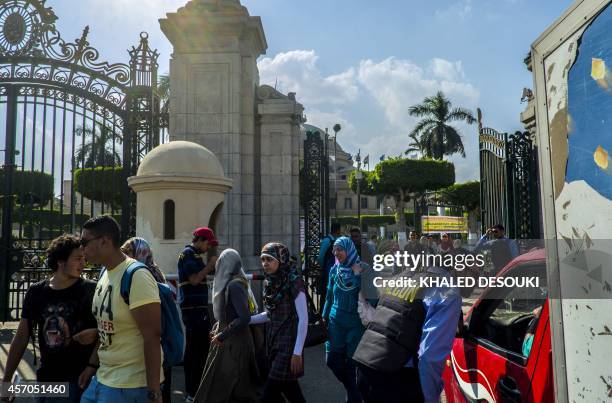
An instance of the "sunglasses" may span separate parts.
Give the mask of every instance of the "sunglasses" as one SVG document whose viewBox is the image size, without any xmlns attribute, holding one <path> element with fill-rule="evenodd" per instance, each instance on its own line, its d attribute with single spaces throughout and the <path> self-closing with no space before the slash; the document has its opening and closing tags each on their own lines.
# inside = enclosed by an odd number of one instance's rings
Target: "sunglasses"
<svg viewBox="0 0 612 403">
<path fill-rule="evenodd" d="M 83 247 L 83 248 L 87 246 L 89 242 L 90 242 L 97 239 L 102 238 L 102 236 L 97 236 L 99 237 L 96 237 L 88 239 L 81 238 L 79 242 L 81 247 Z"/>
</svg>

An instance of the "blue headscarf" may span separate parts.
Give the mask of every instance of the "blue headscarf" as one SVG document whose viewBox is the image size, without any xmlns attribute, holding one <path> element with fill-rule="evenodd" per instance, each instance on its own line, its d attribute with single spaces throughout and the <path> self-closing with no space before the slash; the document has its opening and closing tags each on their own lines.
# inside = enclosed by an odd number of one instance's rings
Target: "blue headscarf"
<svg viewBox="0 0 612 403">
<path fill-rule="evenodd" d="M 355 263 L 360 263 L 360 259 L 354 244 L 352 240 L 345 236 L 341 236 L 334 243 L 334 247 L 342 249 L 346 252 L 347 257 L 342 263 L 338 261 L 335 265 L 337 273 L 338 284 L 342 290 L 348 291 L 353 290 L 359 287 L 361 282 L 360 275 L 357 275 L 353 272 L 352 267 Z"/>
</svg>

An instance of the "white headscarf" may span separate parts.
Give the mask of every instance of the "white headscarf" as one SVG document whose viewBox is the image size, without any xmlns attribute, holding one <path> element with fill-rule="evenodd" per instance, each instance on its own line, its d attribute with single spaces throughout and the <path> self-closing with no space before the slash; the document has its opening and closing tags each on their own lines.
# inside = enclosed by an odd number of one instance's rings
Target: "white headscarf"
<svg viewBox="0 0 612 403">
<path fill-rule="evenodd" d="M 215 267 L 215 274 L 213 284 L 213 310 L 214 316 L 217 321 L 221 321 L 225 319 L 225 310 L 227 302 L 225 298 L 225 291 L 228 283 L 233 279 L 237 277 L 242 277 L 248 286 L 248 292 L 249 306 L 253 305 L 255 313 L 258 307 L 249 283 L 243 270 L 241 258 L 237 251 L 233 249 L 227 249 L 222 252 L 217 261 Z"/>
</svg>

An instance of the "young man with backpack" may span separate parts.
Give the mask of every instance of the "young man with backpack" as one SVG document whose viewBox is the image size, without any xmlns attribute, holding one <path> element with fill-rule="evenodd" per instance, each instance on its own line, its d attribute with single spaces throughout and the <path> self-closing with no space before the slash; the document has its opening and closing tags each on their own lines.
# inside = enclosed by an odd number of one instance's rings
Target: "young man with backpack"
<svg viewBox="0 0 612 403">
<path fill-rule="evenodd" d="M 148 270 L 134 270 L 131 277 L 131 285 L 129 289 L 129 306 L 121 294 L 122 283 L 126 270 L 137 261 L 127 257 L 120 249 L 120 229 L 118 223 L 110 216 L 100 216 L 89 220 L 84 224 L 81 239 L 81 245 L 87 261 L 104 267 L 96 288 L 92 306 L 92 311 L 97 321 L 99 337 L 98 348 L 92 355 L 86 370 L 79 380 L 81 388 L 89 384 L 80 402 L 87 403 L 104 403 L 139 402 L 162 403 L 160 385 L 163 380 L 161 336 L 162 328 L 160 296 L 158 285 L 153 276 Z"/>
<path fill-rule="evenodd" d="M 96 284 L 81 277 L 85 262 L 78 237 L 70 235 L 62 235 L 52 241 L 47 251 L 48 266 L 53 273 L 51 278 L 32 285 L 27 292 L 23 304 L 22 318 L 8 354 L 3 382 L 10 382 L 27 347 L 28 342 L 36 331 L 40 356 L 40 365 L 36 372 L 37 382 L 69 382 L 68 398 L 40 398 L 44 402 L 61 402 L 66 403 L 79 402 L 82 392 L 78 385 L 79 378 L 86 369 L 97 338 L 97 328 L 96 321 L 90 310 Z M 9 401 L 8 397 L 1 400 Z"/>
</svg>

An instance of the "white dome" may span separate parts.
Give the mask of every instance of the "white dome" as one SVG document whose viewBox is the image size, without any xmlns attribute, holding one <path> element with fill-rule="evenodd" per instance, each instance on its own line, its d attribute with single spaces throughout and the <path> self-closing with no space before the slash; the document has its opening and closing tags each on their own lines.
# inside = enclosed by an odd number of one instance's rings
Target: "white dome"
<svg viewBox="0 0 612 403">
<path fill-rule="evenodd" d="M 168 175 L 201 177 L 216 178 L 224 178 L 224 174 L 222 166 L 217 157 L 209 150 L 205 147 L 196 143 L 187 141 L 172 141 L 156 147 L 143 158 L 138 169 L 136 177 L 145 176 Z"/>
</svg>

